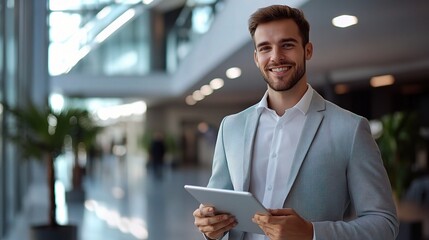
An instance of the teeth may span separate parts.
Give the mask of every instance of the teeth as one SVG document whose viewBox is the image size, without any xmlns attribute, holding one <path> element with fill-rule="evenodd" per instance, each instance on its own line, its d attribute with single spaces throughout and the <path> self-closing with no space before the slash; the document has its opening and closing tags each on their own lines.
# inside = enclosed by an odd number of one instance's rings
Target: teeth
<svg viewBox="0 0 429 240">
<path fill-rule="evenodd" d="M 288 68 L 287 67 L 284 67 L 280 68 L 273 68 L 272 71 L 275 72 L 279 72 L 288 70 Z"/>
</svg>

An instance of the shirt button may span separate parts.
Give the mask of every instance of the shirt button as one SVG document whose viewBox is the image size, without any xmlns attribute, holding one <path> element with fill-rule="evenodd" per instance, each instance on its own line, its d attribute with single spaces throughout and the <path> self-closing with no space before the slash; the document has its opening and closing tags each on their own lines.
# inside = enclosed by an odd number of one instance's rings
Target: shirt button
<svg viewBox="0 0 429 240">
<path fill-rule="evenodd" d="M 270 191 L 272 190 L 272 186 L 270 184 L 270 187 L 269 185 L 267 189 Z"/>
</svg>

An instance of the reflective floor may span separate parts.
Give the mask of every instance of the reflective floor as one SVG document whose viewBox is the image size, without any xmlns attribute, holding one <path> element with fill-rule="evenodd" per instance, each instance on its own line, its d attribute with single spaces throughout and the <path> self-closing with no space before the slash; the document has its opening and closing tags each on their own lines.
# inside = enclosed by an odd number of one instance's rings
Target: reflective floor
<svg viewBox="0 0 429 240">
<path fill-rule="evenodd" d="M 70 158 L 65 157 L 57 161 L 59 183 L 57 187 L 58 194 L 57 205 L 57 220 L 63 224 L 74 224 L 78 226 L 79 234 L 78 240 L 164 240 L 168 239 L 189 240 L 203 240 L 202 236 L 193 225 L 192 211 L 199 205 L 182 187 L 187 184 L 198 185 L 206 185 L 210 175 L 210 167 L 165 167 L 159 176 L 146 166 L 144 159 L 136 157 L 126 161 L 110 156 L 97 161 L 88 170 L 84 181 L 85 201 L 77 201 L 65 200 L 67 189 L 70 189 Z M 11 227 L 8 236 L 3 240 L 30 240 L 29 227 L 36 224 L 43 224 L 47 222 L 48 205 L 46 197 L 48 193 L 44 177 L 44 168 L 42 164 L 31 166 L 33 180 L 28 196 L 25 196 L 25 203 L 23 212 Z M 402 219 L 400 236 L 396 239 L 407 240 L 416 240 L 412 235 L 414 219 L 418 216 L 423 214 L 424 221 L 422 227 L 424 238 L 429 240 L 429 222 L 427 212 L 418 210 L 410 211 L 410 206 L 401 204 L 398 210 Z"/>
<path fill-rule="evenodd" d="M 170 239 L 193 240 L 202 239 L 201 235 L 194 226 L 192 212 L 199 205 L 183 188 L 184 184 L 206 185 L 210 174 L 209 168 L 184 167 L 165 167 L 159 176 L 145 166 L 143 159 L 134 159 L 124 162 L 114 157 L 108 157 L 96 163 L 88 172 L 85 181 L 86 199 L 84 203 L 69 201 L 63 207 L 59 203 L 58 218 L 60 222 L 78 225 L 79 233 L 79 240 L 134 240 L 138 239 L 159 240 Z M 28 225 L 43 222 L 47 205 L 35 196 L 43 196 L 46 192 L 42 186 L 38 189 L 33 191 L 33 197 L 29 196 L 29 202 L 19 227 L 10 234 L 7 240 L 24 240 L 29 239 L 27 231 L 23 231 L 22 225 Z M 67 183 L 65 183 L 65 189 L 67 189 Z"/>
</svg>

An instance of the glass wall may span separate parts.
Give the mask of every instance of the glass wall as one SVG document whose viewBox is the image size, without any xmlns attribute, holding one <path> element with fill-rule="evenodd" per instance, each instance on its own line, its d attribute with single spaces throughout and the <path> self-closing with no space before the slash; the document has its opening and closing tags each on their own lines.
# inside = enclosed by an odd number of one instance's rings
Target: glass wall
<svg viewBox="0 0 429 240">
<path fill-rule="evenodd" d="M 14 12 L 15 8 L 14 1 L 1 0 L 0 3 L 0 43 L 0 71 L 1 77 L 0 82 L 1 86 L 0 93 L 0 102 L 8 102 L 13 95 L 13 83 L 16 73 L 16 63 L 15 65 L 16 55 L 15 32 L 14 30 L 15 26 Z M 8 196 L 12 191 L 14 179 L 13 173 L 10 174 L 11 160 L 9 159 L 10 155 L 8 142 L 5 138 L 5 132 L 7 128 L 5 126 L 5 118 L 6 114 L 3 111 L 3 106 L 0 116 L 1 127 L 0 164 L 0 237 L 4 236 L 8 227 L 10 224 L 13 217 L 13 204 L 11 208 L 11 202 L 14 201 L 13 196 Z"/>
<path fill-rule="evenodd" d="M 4 234 L 4 228 L 5 230 L 4 221 L 4 208 L 5 210 L 4 197 L 5 182 L 4 175 L 4 170 L 3 139 L 3 108 L 0 104 L 0 240 Z M 5 47 L 4 40 L 4 33 L 5 13 L 4 0 L 0 0 L 0 101 L 3 101 L 4 95 L 3 96 L 4 86 L 4 51 Z"/>
<path fill-rule="evenodd" d="M 4 238 L 15 221 L 22 206 L 23 197 L 26 190 L 27 180 L 27 170 L 26 165 L 21 159 L 16 148 L 6 136 L 13 122 L 4 109 L 3 104 L 11 106 L 16 106 L 21 103 L 24 104 L 31 96 L 27 95 L 30 84 L 28 84 L 32 72 L 31 55 L 27 50 L 34 48 L 31 44 L 33 41 L 31 29 L 32 17 L 32 1 L 20 0 L 0 0 L 0 109 L 0 239 Z"/>
<path fill-rule="evenodd" d="M 209 30 L 216 14 L 222 10 L 224 2 L 223 0 L 193 0 L 188 2 L 180 14 L 174 26 L 168 34 L 167 51 L 167 70 L 170 72 L 174 72 L 180 63 L 187 55 L 191 51 L 194 44 L 200 37 Z"/>
<path fill-rule="evenodd" d="M 151 56 L 152 51 L 151 46 L 151 14 L 147 7 L 141 0 L 137 1 L 100 0 L 62 1 L 50 0 L 49 25 L 49 72 L 51 76 L 72 73 L 96 75 L 140 75 L 149 73 L 152 67 Z"/>
<path fill-rule="evenodd" d="M 188 0 L 184 6 L 162 11 L 152 7 L 148 1 L 134 0 L 91 0 L 63 1 L 49 0 L 50 4 L 49 23 L 49 72 L 51 76 L 55 76 L 69 73 L 76 74 L 103 75 L 107 76 L 118 75 L 143 75 L 160 71 L 174 72 L 182 59 L 188 54 L 196 40 L 208 31 L 216 15 L 223 7 L 223 0 Z M 170 21 L 172 16 L 175 21 Z"/>
</svg>

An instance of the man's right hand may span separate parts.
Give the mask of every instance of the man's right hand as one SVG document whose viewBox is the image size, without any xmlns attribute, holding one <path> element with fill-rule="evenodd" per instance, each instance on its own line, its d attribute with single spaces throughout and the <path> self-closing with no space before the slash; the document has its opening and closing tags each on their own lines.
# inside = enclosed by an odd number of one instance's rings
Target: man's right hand
<svg viewBox="0 0 429 240">
<path fill-rule="evenodd" d="M 215 214 L 215 210 L 214 207 L 210 207 L 199 205 L 201 206 L 192 213 L 195 219 L 194 223 L 203 234 L 207 237 L 211 239 L 217 239 L 223 236 L 225 232 L 231 229 L 236 226 L 236 222 L 234 216 L 227 214 Z"/>
</svg>

